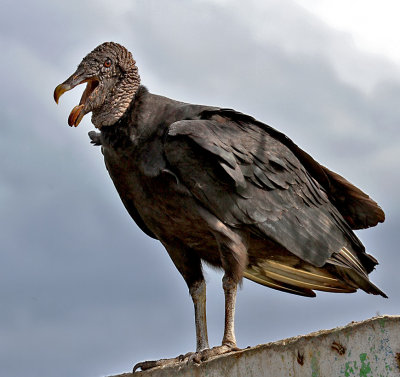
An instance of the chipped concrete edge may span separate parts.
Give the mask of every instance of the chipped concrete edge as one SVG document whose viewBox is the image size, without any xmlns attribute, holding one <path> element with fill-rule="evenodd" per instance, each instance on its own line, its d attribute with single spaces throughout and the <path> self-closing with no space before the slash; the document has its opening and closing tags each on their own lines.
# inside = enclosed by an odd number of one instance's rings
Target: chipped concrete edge
<svg viewBox="0 0 400 377">
<path fill-rule="evenodd" d="M 177 377 L 196 376 L 214 376 L 213 370 L 219 370 L 214 374 L 222 377 L 247 376 L 303 376 L 302 372 L 299 373 L 299 365 L 304 367 L 304 376 L 329 376 L 322 371 L 324 367 L 316 356 L 321 357 L 321 352 L 317 349 L 329 338 L 339 339 L 345 337 L 349 338 L 350 333 L 354 339 L 354 334 L 360 333 L 361 338 L 350 347 L 354 347 L 361 344 L 366 344 L 373 339 L 383 336 L 383 329 L 392 324 L 391 332 L 396 331 L 395 339 L 399 339 L 394 346 L 396 350 L 390 350 L 393 357 L 389 365 L 385 360 L 385 365 L 379 368 L 388 370 L 388 374 L 379 374 L 383 376 L 400 376 L 400 316 L 386 315 L 381 315 L 362 321 L 349 323 L 348 325 L 328 330 L 321 330 L 305 335 L 301 335 L 244 349 L 215 357 L 199 365 L 189 365 L 185 363 L 180 363 L 170 366 L 155 368 L 146 372 L 126 373 L 109 377 L 147 377 L 172 376 Z M 324 357 L 324 362 L 328 365 L 333 365 L 338 358 L 341 363 L 335 373 L 339 376 L 364 376 L 374 376 L 368 375 L 369 371 L 373 372 L 370 362 L 366 363 L 367 353 L 362 353 L 364 360 L 350 360 L 351 350 L 350 351 L 338 341 L 329 339 L 328 346 L 336 353 L 334 359 L 328 361 L 329 357 Z M 272 364 L 279 358 L 284 365 L 272 372 Z M 307 350 L 308 354 L 305 361 L 304 354 L 294 351 L 300 349 Z M 268 362 L 268 366 L 262 365 L 273 354 L 273 358 Z M 387 343 L 389 335 L 385 334 L 386 338 L 379 341 Z M 267 373 L 265 368 L 270 369 L 272 374 Z M 375 344 L 368 349 L 376 349 Z M 374 355 L 375 361 L 378 362 L 378 357 Z M 307 369 L 307 358 L 310 370 Z M 291 356 L 293 360 L 286 361 Z M 251 370 L 253 364 L 255 370 Z M 259 362 L 261 356 L 263 361 Z"/>
</svg>

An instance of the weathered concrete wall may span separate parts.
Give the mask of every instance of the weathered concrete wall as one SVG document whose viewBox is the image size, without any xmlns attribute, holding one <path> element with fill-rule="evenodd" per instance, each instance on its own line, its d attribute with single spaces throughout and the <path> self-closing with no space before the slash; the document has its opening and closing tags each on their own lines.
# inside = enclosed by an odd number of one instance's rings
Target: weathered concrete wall
<svg viewBox="0 0 400 377">
<path fill-rule="evenodd" d="M 117 377 L 201 377 L 331 377 L 400 377 L 400 316 L 380 316 L 362 322 L 352 323 L 344 327 L 314 333 L 254 347 L 214 358 L 199 365 L 180 363 L 173 366 L 158 368 L 149 371 L 123 374 Z"/>
</svg>

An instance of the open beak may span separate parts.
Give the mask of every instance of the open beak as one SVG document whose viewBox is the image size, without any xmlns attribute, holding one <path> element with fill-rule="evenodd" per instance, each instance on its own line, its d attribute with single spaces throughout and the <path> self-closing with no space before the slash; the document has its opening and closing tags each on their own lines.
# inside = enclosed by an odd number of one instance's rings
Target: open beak
<svg viewBox="0 0 400 377">
<path fill-rule="evenodd" d="M 81 98 L 79 105 L 75 106 L 72 110 L 69 116 L 68 121 L 68 125 L 77 127 L 80 122 L 86 113 L 89 112 L 85 107 L 86 102 L 91 93 L 95 90 L 99 83 L 98 79 L 94 77 L 87 78 L 79 69 L 65 81 L 57 86 L 54 91 L 54 101 L 58 104 L 60 98 L 65 92 L 70 90 L 79 85 L 86 82 L 87 84 L 86 88 Z"/>
<path fill-rule="evenodd" d="M 71 89 L 73 88 L 71 87 L 65 83 L 62 83 L 57 86 L 54 91 L 54 99 L 57 104 L 58 104 L 59 100 L 62 94 Z"/>
</svg>

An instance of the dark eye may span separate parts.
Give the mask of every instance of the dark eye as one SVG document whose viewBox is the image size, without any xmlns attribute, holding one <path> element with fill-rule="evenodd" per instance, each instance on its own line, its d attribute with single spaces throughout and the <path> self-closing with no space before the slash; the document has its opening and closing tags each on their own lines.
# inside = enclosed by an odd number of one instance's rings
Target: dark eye
<svg viewBox="0 0 400 377">
<path fill-rule="evenodd" d="M 104 62 L 104 67 L 109 68 L 112 64 L 112 60 L 109 58 L 107 58 Z"/>
</svg>

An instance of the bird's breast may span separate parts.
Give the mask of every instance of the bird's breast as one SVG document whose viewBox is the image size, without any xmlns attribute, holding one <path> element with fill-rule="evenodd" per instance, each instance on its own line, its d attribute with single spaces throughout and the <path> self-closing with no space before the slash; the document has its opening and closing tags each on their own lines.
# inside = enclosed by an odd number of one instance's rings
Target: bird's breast
<svg viewBox="0 0 400 377">
<path fill-rule="evenodd" d="M 219 266 L 220 262 L 218 254 L 213 256 L 208 255 L 210 250 L 218 250 L 214 238 L 210 236 L 209 228 L 200 214 L 198 203 L 189 191 L 180 181 L 176 174 L 165 167 L 162 156 L 157 156 L 146 151 L 141 155 L 135 155 L 129 156 L 114 152 L 105 148 L 104 155 L 106 165 L 109 173 L 125 207 L 140 227 L 139 222 L 133 215 L 137 213 L 141 220 L 164 245 L 179 240 L 184 244 L 197 251 L 201 257 L 211 264 Z"/>
</svg>

